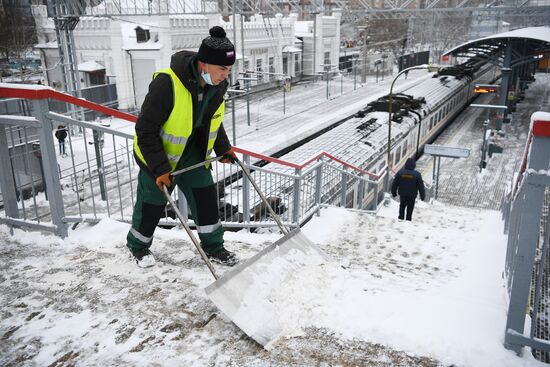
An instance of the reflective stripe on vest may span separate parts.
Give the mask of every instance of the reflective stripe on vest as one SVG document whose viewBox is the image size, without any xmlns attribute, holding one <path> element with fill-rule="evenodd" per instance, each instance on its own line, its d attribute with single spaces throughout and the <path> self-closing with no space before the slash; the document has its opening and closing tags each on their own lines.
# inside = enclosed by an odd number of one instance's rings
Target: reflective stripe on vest
<svg viewBox="0 0 550 367">
<path fill-rule="evenodd" d="M 161 73 L 170 76 L 172 82 L 174 98 L 173 108 L 167 120 L 162 126 L 159 134 L 163 143 L 163 147 L 173 171 L 182 155 L 193 128 L 193 108 L 192 95 L 182 83 L 178 77 L 171 68 L 167 68 L 154 73 L 154 79 Z M 222 102 L 212 117 L 210 124 L 210 129 L 208 139 L 206 160 L 210 157 L 224 113 L 225 101 Z M 141 161 L 147 165 L 139 147 L 137 134 L 134 134 L 134 149 L 136 154 Z"/>
</svg>

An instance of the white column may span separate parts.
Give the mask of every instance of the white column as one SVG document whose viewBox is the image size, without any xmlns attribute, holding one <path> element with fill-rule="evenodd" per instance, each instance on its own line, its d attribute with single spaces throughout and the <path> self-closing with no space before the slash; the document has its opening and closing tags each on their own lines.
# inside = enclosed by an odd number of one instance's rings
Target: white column
<svg viewBox="0 0 550 367">
<path fill-rule="evenodd" d="M 173 33 L 170 23 L 169 15 L 163 15 L 159 17 L 159 25 L 158 29 L 159 43 L 162 45 L 160 49 L 160 57 L 156 61 L 156 71 L 166 67 L 170 66 L 171 57 L 173 53 L 173 45 L 172 41 Z"/>
<path fill-rule="evenodd" d="M 334 16 L 336 20 L 335 25 L 335 38 L 333 44 L 332 42 L 331 59 L 331 64 L 336 65 L 337 65 L 337 69 L 339 69 L 339 58 L 341 39 L 341 32 L 340 27 L 341 17 L 341 13 L 339 12 L 334 12 L 333 16 Z"/>
<path fill-rule="evenodd" d="M 324 42 L 323 35 L 323 16 L 321 12 L 315 15 L 316 19 L 315 26 L 316 24 L 315 36 L 313 40 L 315 44 L 314 51 L 315 49 L 315 64 L 312 69 L 314 74 L 315 74 L 323 69 L 319 65 L 324 64 L 324 55 L 323 46 Z"/>
<path fill-rule="evenodd" d="M 276 48 L 274 58 L 274 69 L 276 73 L 282 73 L 282 68 L 283 48 L 285 44 L 284 34 L 282 30 L 283 24 L 282 19 L 283 21 L 283 15 L 279 13 L 275 14 L 276 20 L 276 28 L 277 32 L 276 41 Z"/>
<path fill-rule="evenodd" d="M 123 45 L 121 28 L 119 20 L 111 19 L 110 24 L 111 52 L 113 65 L 112 68 L 113 73 L 116 77 L 116 87 L 119 104 L 119 109 L 126 109 L 134 106 L 133 83 L 131 75 L 131 68 L 129 58 L 125 50 L 122 49 Z"/>
</svg>

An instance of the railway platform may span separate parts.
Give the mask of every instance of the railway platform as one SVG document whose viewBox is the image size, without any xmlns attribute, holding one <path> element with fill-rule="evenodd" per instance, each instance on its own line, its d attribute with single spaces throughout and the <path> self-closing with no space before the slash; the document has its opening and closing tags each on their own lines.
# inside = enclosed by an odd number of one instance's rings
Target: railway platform
<svg viewBox="0 0 550 367">
<path fill-rule="evenodd" d="M 526 91 L 524 100 L 518 104 L 516 112 L 512 112 L 512 123 L 503 125 L 504 136 L 499 137 L 499 142 L 504 149 L 502 153 L 492 155 L 487 161 L 486 168 L 480 172 L 481 148 L 483 141 L 484 129 L 483 122 L 486 118 L 485 111 L 479 108 L 471 107 L 466 108 L 455 120 L 432 144 L 470 149 L 470 156 L 466 158 L 441 158 L 437 201 L 453 205 L 498 210 L 504 195 L 521 161 L 529 129 L 530 118 L 533 111 L 550 111 L 550 74 L 538 73 L 535 80 Z M 417 162 L 417 168 L 422 174 L 424 181 L 431 184 L 432 181 L 434 158 L 424 154 Z M 484 96 L 477 99 L 476 103 L 489 104 L 498 104 Z M 494 128 L 496 124 L 492 120 L 488 128 Z"/>
</svg>

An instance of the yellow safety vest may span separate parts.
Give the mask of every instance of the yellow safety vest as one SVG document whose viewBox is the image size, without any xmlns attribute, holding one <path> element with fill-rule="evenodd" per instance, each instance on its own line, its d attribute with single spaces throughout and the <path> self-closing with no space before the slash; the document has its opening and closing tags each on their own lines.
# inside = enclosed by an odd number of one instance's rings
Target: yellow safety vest
<svg viewBox="0 0 550 367">
<path fill-rule="evenodd" d="M 154 79 L 161 73 L 169 75 L 172 81 L 174 98 L 174 106 L 167 120 L 162 126 L 160 134 L 164 149 L 170 163 L 172 172 L 174 170 L 184 151 L 187 142 L 192 132 L 193 126 L 193 106 L 192 95 L 182 83 L 179 78 L 170 67 L 154 73 Z M 225 107 L 225 101 L 222 102 L 211 119 L 205 160 L 209 158 L 214 146 L 218 131 L 223 119 Z M 144 164 L 147 164 L 140 150 L 138 142 L 137 134 L 134 134 L 134 149 L 137 156 Z M 208 164 L 204 167 L 208 168 Z"/>
</svg>

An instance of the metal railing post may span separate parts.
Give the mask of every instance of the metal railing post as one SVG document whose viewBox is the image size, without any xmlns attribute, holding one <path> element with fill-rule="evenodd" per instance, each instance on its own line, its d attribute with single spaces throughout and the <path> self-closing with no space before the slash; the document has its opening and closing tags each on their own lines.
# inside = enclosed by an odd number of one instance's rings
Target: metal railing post
<svg viewBox="0 0 550 367">
<path fill-rule="evenodd" d="M 292 220 L 298 227 L 300 223 L 299 220 L 300 216 L 301 186 L 302 177 L 300 168 L 296 168 L 295 173 L 298 177 L 294 181 L 293 203 L 293 207 Z"/>
<path fill-rule="evenodd" d="M 341 189 L 340 206 L 345 207 L 346 207 L 346 202 L 347 182 L 347 175 L 346 170 L 347 172 L 347 168 L 345 165 L 343 168 L 341 179 L 342 183 L 341 185 Z"/>
<path fill-rule="evenodd" d="M 19 214 L 17 200 L 17 195 L 13 177 L 13 169 L 9 153 L 9 146 L 5 129 L 5 125 L 0 124 L 0 169 L 2 173 L 0 176 L 0 186 L 2 194 L 4 208 L 6 216 L 14 218 L 19 218 Z"/>
<path fill-rule="evenodd" d="M 365 186 L 365 181 L 362 179 L 361 178 L 358 184 L 357 203 L 358 208 L 361 209 L 363 208 L 363 201 Z"/>
<path fill-rule="evenodd" d="M 315 193 L 315 204 L 317 207 L 316 213 L 318 217 L 320 214 L 320 208 L 322 192 L 321 193 L 322 187 L 322 180 L 324 163 L 322 158 L 321 157 L 319 166 L 316 169 Z"/>
<path fill-rule="evenodd" d="M 390 193 L 391 188 L 390 185 L 390 173 L 389 168 L 386 172 L 385 178 L 384 179 L 384 183 L 385 191 L 389 193 Z"/>
<path fill-rule="evenodd" d="M 103 145 L 103 133 L 93 129 L 93 139 L 94 147 L 96 155 L 96 160 L 98 176 L 100 188 L 101 199 L 106 202 L 107 196 L 106 184 L 104 176 L 104 170 L 103 153 L 102 149 Z"/>
<path fill-rule="evenodd" d="M 57 172 L 57 162 L 53 137 L 52 123 L 50 119 L 46 117 L 48 110 L 47 100 L 33 100 L 33 113 L 35 118 L 40 122 L 41 126 L 38 130 L 39 131 L 40 147 L 44 171 L 44 177 L 46 181 L 46 186 L 51 214 L 52 222 L 56 227 L 56 234 L 64 238 L 68 235 L 68 231 L 67 226 L 63 219 L 65 215 L 60 181 Z"/>
<path fill-rule="evenodd" d="M 378 207 L 378 203 L 379 191 L 380 178 L 375 182 L 374 187 L 374 193 L 375 197 L 374 204 L 375 204 L 374 209 L 376 211 Z"/>
<path fill-rule="evenodd" d="M 248 179 L 244 173 L 242 178 L 243 182 L 243 222 L 247 225 L 250 221 L 250 183 Z M 243 155 L 243 161 L 245 166 L 250 166 L 250 156 Z"/>
</svg>

